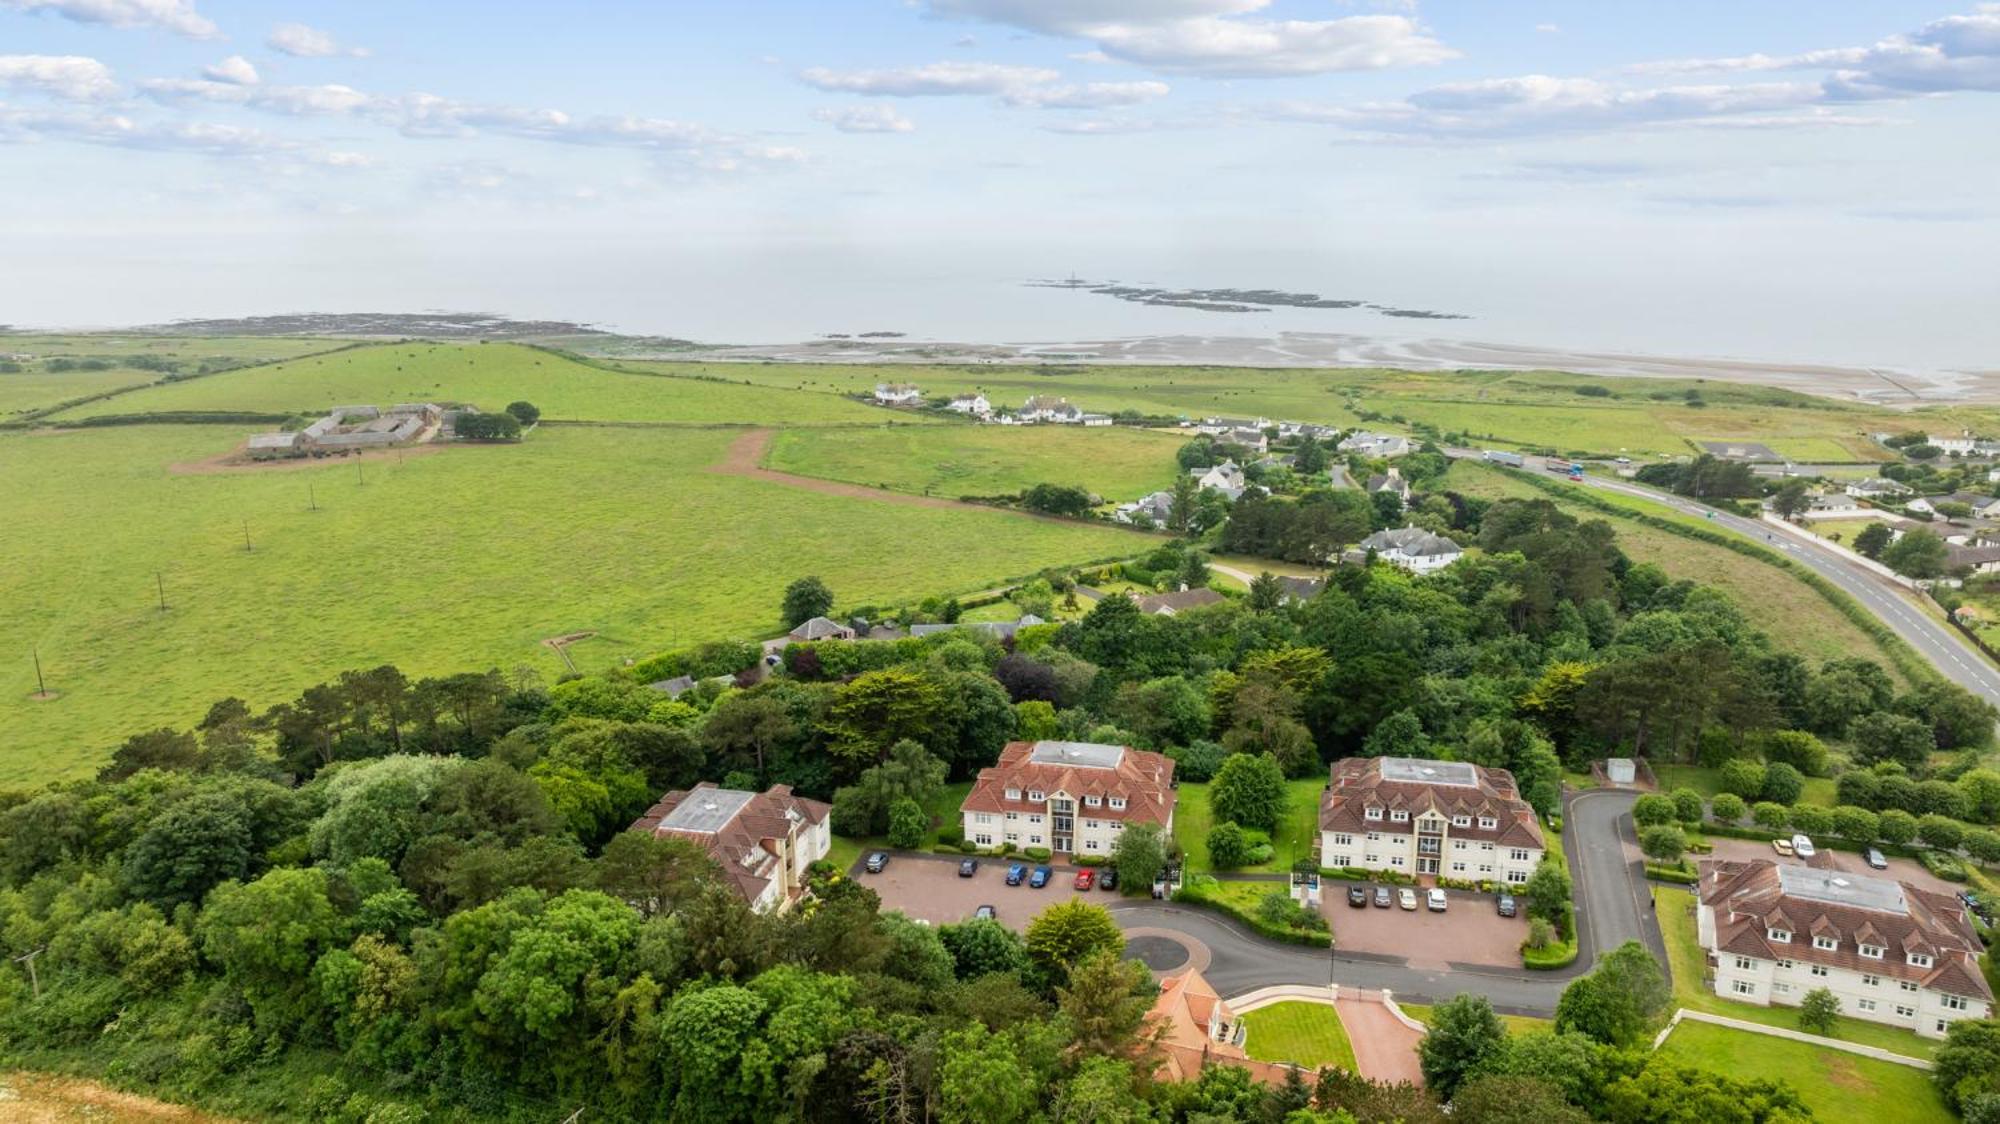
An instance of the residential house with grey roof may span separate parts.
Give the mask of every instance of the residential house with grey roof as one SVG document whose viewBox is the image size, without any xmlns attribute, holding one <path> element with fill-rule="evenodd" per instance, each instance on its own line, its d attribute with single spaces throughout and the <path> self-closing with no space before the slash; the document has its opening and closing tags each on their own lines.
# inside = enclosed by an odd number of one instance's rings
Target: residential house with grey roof
<svg viewBox="0 0 2000 1124">
<path fill-rule="evenodd" d="M 809 866 L 827 855 L 831 844 L 829 817 L 832 805 L 795 796 L 788 785 L 776 785 L 762 793 L 722 788 L 703 781 L 690 790 L 670 792 L 631 825 L 631 829 L 660 837 L 685 839 L 704 849 L 717 863 L 727 883 L 757 912 L 784 912 L 804 894 Z"/>
<path fill-rule="evenodd" d="M 1320 866 L 1385 870 L 1421 878 L 1441 876 L 1470 881 L 1489 881 L 1515 885 L 1525 883 L 1544 855 L 1544 839 L 1533 808 L 1520 796 L 1511 772 L 1468 763 L 1412 758 L 1346 758 L 1333 764 L 1320 806 Z"/>
</svg>

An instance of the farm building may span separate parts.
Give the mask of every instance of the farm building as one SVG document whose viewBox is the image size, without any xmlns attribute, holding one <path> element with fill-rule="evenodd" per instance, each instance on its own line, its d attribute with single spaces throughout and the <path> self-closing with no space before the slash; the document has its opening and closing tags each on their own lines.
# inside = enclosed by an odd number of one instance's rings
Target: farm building
<svg viewBox="0 0 2000 1124">
<path fill-rule="evenodd" d="M 879 383 L 874 390 L 874 400 L 879 404 L 896 406 L 917 405 L 921 400 L 921 391 L 917 385 L 908 383 Z"/>
<path fill-rule="evenodd" d="M 987 417 L 992 411 L 990 401 L 981 393 L 955 395 L 947 404 L 947 410 L 982 418 Z"/>
<path fill-rule="evenodd" d="M 300 431 L 256 434 L 250 438 L 246 448 L 251 458 L 261 460 L 322 455 L 331 452 L 387 447 L 419 440 L 430 427 L 439 422 L 447 412 L 431 403 L 408 403 L 392 406 L 386 413 L 372 405 L 338 406 Z"/>
<path fill-rule="evenodd" d="M 1083 413 L 1080 408 L 1068 402 L 1066 398 L 1046 395 L 1036 395 L 1028 398 L 1019 412 L 1019 418 L 1024 421 L 1035 422 L 1078 423 L 1083 419 Z"/>
</svg>

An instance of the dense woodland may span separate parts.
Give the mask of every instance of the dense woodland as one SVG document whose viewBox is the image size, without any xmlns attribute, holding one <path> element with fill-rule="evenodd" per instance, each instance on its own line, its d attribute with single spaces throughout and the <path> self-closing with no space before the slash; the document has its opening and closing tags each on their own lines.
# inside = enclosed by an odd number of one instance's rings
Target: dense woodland
<svg viewBox="0 0 2000 1124">
<path fill-rule="evenodd" d="M 1665 986 L 1626 955 L 1571 987 L 1555 1035 L 1498 1036 L 1474 1003 L 1447 1006 L 1424 1058 L 1431 1091 L 1378 1087 L 1333 1071 L 1270 1091 L 1225 1068 L 1183 1085 L 1155 1081 L 1140 1020 L 1154 988 L 1100 908 L 1057 905 L 1018 935 L 990 921 L 931 928 L 880 910 L 871 890 L 825 870 L 807 904 L 780 918 L 752 915 L 698 850 L 623 830 L 663 791 L 704 779 L 753 788 L 779 782 L 834 803 L 838 832 L 877 835 L 949 778 L 969 778 L 1013 738 L 1062 737 L 1159 748 L 1196 782 L 1245 760 L 1303 778 L 1350 754 L 1419 754 L 1507 767 L 1544 812 L 1556 808 L 1563 770 L 1613 750 L 1756 771 L 1756 797 L 1794 801 L 1764 786 L 1843 767 L 1841 799 L 1880 807 L 1936 784 L 1962 798 L 1938 811 L 1990 824 L 2000 809 L 1964 782 L 1993 734 L 1991 708 L 1939 682 L 1906 688 L 1865 659 L 1815 666 L 1773 647 L 1723 594 L 1625 559 L 1605 523 L 1576 521 L 1547 502 L 1440 497 L 1432 514 L 1485 551 L 1422 580 L 1381 565 L 1337 567 L 1318 597 L 1287 604 L 1273 581 L 1215 608 L 1160 618 L 1110 596 L 1072 622 L 1025 628 L 1006 646 L 968 634 L 790 646 L 781 672 L 757 681 L 754 648 L 723 643 L 553 685 L 494 671 L 411 681 L 391 666 L 346 674 L 261 714 L 229 698 L 191 729 L 143 732 L 117 748 L 99 779 L 0 796 L 0 1056 L 12 1064 L 83 1071 L 260 1117 L 319 1121 L 556 1120 L 587 1106 L 586 1119 L 905 1121 L 1405 1121 L 1450 1120 L 1788 1121 L 1808 1118 L 1792 1094 L 1654 1060 L 1641 1047 Z M 1954 1096 L 1974 1110 L 1995 1080 L 1976 1054 Z M 702 681 L 675 700 L 644 684 L 680 673 Z"/>
</svg>

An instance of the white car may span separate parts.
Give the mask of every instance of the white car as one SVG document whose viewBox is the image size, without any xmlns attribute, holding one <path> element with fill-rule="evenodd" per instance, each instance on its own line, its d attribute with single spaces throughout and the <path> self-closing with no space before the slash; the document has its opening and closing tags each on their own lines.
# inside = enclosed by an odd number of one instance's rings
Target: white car
<svg viewBox="0 0 2000 1124">
<path fill-rule="evenodd" d="M 1439 888 L 1433 888 L 1428 891 L 1427 900 L 1427 909 L 1432 912 L 1445 912 L 1447 908 L 1447 898 L 1445 892 Z"/>
<path fill-rule="evenodd" d="M 1791 842 L 1793 853 L 1800 858 L 1812 858 L 1816 852 L 1813 842 L 1807 835 L 1800 833 L 1793 836 Z"/>
<path fill-rule="evenodd" d="M 1399 891 L 1398 899 L 1400 908 L 1404 910 L 1413 911 L 1417 908 L 1417 898 L 1414 890 L 1406 887 Z"/>
</svg>

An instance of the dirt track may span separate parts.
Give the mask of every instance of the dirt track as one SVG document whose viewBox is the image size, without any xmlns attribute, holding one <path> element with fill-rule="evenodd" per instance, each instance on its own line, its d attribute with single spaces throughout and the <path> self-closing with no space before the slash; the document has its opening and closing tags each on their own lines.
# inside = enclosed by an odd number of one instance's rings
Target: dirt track
<svg viewBox="0 0 2000 1124">
<path fill-rule="evenodd" d="M 357 462 L 375 462 L 434 454 L 444 451 L 449 446 L 435 442 L 395 448 L 359 451 L 340 456 L 252 461 L 243 459 L 244 453 L 241 447 L 202 460 L 168 465 L 167 470 L 172 475 L 201 475 L 282 472 L 351 464 Z"/>
</svg>

